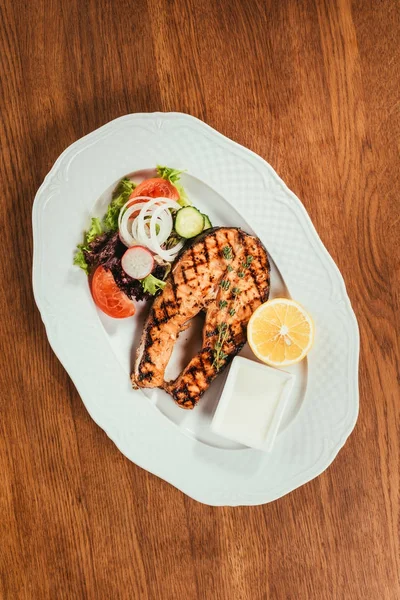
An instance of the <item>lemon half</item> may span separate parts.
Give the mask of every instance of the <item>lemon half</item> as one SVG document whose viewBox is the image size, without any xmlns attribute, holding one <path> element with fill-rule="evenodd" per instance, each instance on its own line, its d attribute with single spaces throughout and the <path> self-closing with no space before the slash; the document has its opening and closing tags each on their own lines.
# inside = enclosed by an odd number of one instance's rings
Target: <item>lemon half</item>
<svg viewBox="0 0 400 600">
<path fill-rule="evenodd" d="M 256 356 L 262 361 L 272 366 L 282 366 L 294 364 L 302 360 L 312 347 L 314 338 L 314 323 L 310 316 L 303 307 L 293 300 L 285 298 L 275 298 L 259 306 L 250 318 L 247 330 L 248 343 Z"/>
</svg>

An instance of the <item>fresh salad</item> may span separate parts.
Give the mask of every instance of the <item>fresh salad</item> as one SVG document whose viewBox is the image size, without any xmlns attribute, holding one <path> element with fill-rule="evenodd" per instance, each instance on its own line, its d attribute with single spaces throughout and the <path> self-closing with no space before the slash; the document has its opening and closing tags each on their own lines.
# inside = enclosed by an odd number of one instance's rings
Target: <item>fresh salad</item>
<svg viewBox="0 0 400 600">
<path fill-rule="evenodd" d="M 135 314 L 135 301 L 148 300 L 164 288 L 173 262 L 187 241 L 212 226 L 209 218 L 193 206 L 179 181 L 182 171 L 163 166 L 157 166 L 157 177 L 147 179 L 138 184 L 128 178 L 124 178 L 120 181 L 113 194 L 112 199 L 103 218 L 92 218 L 90 228 L 84 235 L 83 243 L 78 244 L 73 263 L 83 269 L 88 276 L 94 302 L 106 314 L 115 318 L 126 318 Z"/>
</svg>

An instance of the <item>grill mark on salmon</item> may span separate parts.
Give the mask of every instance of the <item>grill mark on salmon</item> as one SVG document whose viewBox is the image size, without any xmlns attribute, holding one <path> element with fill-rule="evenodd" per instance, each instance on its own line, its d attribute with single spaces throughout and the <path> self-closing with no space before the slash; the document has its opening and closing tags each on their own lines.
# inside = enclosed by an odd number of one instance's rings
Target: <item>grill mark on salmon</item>
<svg viewBox="0 0 400 600">
<path fill-rule="evenodd" d="M 182 408 L 190 409 L 194 407 L 215 378 L 242 348 L 246 340 L 247 324 L 251 315 L 260 304 L 269 298 L 270 268 L 266 250 L 258 238 L 251 236 L 236 228 L 221 227 L 208 230 L 192 241 L 179 255 L 175 261 L 162 294 L 155 298 L 144 328 L 131 378 L 133 387 L 160 387 L 166 390 Z M 202 348 L 174 381 L 164 382 L 164 373 L 178 336 L 187 326 L 188 322 L 201 311 L 206 312 L 203 334 Z M 218 325 L 226 322 L 227 334 L 222 349 L 226 356 L 218 368 L 215 362 L 215 344 L 218 338 Z M 220 301 L 227 301 L 228 307 L 220 309 Z M 252 263 L 245 267 L 248 255 L 253 257 Z M 229 315 L 229 308 L 234 303 L 235 313 Z M 223 249 L 228 246 L 232 257 L 227 259 L 228 253 Z M 235 297 L 234 288 L 241 292 Z M 221 280 L 228 282 L 221 287 Z M 244 272 L 240 278 L 238 272 Z M 228 263 L 233 268 L 228 270 Z"/>
</svg>

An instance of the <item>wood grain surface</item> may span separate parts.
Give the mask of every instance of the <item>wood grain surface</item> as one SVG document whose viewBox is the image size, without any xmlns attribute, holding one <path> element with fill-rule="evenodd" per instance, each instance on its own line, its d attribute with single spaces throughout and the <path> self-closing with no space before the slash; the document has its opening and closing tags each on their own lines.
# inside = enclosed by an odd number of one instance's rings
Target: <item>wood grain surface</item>
<svg viewBox="0 0 400 600">
<path fill-rule="evenodd" d="M 0 418 L 0 599 L 187 600 L 394 600 L 400 598 L 399 408 L 400 212 L 400 3 L 395 0 L 183 0 L 47 0 L 3 0 L 0 6 L 0 173 L 1 181 L 0 226 L 3 255 L 0 264 L 1 413 Z M 250 508 L 212 508 L 200 504 L 126 460 L 89 416 L 70 379 L 51 350 L 31 290 L 31 211 L 34 194 L 59 154 L 71 143 L 108 121 L 125 113 L 156 110 L 188 112 L 267 159 L 304 203 L 322 239 L 343 274 L 361 329 L 360 414 L 356 429 L 331 467 L 317 479 L 272 504 Z"/>
</svg>

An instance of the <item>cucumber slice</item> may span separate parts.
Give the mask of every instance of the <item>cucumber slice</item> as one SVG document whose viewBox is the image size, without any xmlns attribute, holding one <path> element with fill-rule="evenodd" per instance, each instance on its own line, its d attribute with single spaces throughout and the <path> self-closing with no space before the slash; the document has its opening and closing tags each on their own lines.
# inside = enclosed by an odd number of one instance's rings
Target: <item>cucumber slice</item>
<svg viewBox="0 0 400 600">
<path fill-rule="evenodd" d="M 211 228 L 212 228 L 212 224 L 209 218 L 206 214 L 203 214 L 204 220 L 204 225 L 203 230 L 205 230 Z"/>
<path fill-rule="evenodd" d="M 179 236 L 188 239 L 196 236 L 203 231 L 205 220 L 203 215 L 196 208 L 189 206 L 182 208 L 176 213 L 175 222 L 175 229 Z"/>
</svg>

